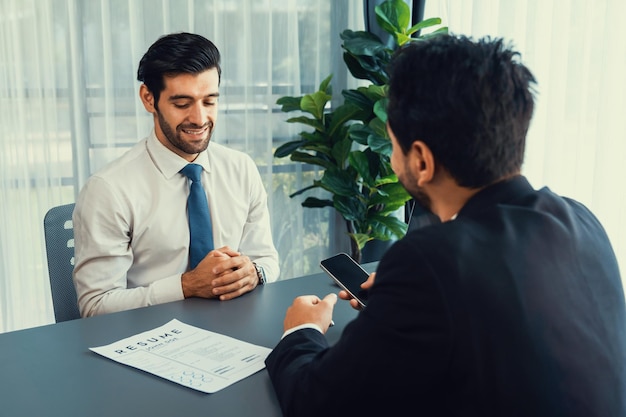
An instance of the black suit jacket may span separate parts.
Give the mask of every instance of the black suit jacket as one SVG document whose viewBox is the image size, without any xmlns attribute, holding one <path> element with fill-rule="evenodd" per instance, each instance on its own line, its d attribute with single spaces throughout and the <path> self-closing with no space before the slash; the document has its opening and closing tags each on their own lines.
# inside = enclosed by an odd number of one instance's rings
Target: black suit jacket
<svg viewBox="0 0 626 417">
<path fill-rule="evenodd" d="M 285 416 L 522 416 L 626 417 L 626 312 L 623 289 L 616 259 L 606 234 L 599 222 L 582 204 L 558 196 L 545 188 L 536 192 L 522 176 L 492 185 L 478 193 L 462 208 L 456 220 L 412 231 L 390 248 L 380 262 L 366 309 L 347 325 L 339 341 L 330 348 L 324 336 L 312 329 L 299 330 L 281 340 L 265 362 Z"/>
</svg>

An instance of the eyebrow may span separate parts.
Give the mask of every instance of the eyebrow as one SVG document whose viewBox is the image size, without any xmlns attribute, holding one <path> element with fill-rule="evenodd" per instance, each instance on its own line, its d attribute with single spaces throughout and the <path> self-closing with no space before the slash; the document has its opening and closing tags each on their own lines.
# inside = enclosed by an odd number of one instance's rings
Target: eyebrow
<svg viewBox="0 0 626 417">
<path fill-rule="evenodd" d="M 168 101 L 172 101 L 184 99 L 185 100 L 192 100 L 196 99 L 192 96 L 186 95 L 173 95 L 168 98 Z M 202 98 L 215 98 L 219 97 L 219 93 L 213 93 L 205 96 Z"/>
</svg>

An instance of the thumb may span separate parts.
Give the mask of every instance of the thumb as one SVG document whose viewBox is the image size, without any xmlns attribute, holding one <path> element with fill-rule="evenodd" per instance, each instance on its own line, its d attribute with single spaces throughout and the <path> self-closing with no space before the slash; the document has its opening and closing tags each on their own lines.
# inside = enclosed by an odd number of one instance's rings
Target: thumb
<svg viewBox="0 0 626 417">
<path fill-rule="evenodd" d="M 336 304 L 337 300 L 337 295 L 334 293 L 330 293 L 324 297 L 323 301 L 329 303 L 334 306 Z"/>
</svg>

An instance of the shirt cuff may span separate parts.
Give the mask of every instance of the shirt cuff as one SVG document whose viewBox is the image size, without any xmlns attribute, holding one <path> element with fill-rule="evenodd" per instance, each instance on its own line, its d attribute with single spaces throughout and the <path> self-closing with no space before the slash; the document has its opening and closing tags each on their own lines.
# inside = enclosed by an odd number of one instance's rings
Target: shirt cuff
<svg viewBox="0 0 626 417">
<path fill-rule="evenodd" d="M 307 328 L 314 329 L 318 331 L 323 334 L 323 332 L 321 328 L 317 325 L 313 323 L 306 323 L 291 328 L 285 331 L 282 336 L 281 340 L 290 334 L 293 333 L 298 330 Z"/>
<path fill-rule="evenodd" d="M 183 300 L 184 296 L 182 288 L 181 274 L 177 274 L 158 280 L 151 284 L 152 290 L 152 304 L 160 304 L 175 301 Z"/>
</svg>

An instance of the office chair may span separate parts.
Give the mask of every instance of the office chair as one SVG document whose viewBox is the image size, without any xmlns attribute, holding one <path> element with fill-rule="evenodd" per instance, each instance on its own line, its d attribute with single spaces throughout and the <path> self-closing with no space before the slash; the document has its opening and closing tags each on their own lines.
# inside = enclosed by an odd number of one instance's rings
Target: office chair
<svg viewBox="0 0 626 417">
<path fill-rule="evenodd" d="M 74 266 L 74 238 L 72 218 L 74 203 L 51 208 L 44 217 L 44 229 L 48 267 L 55 318 L 56 323 L 81 318 L 78 307 L 76 291 L 73 283 L 72 274 Z"/>
</svg>

